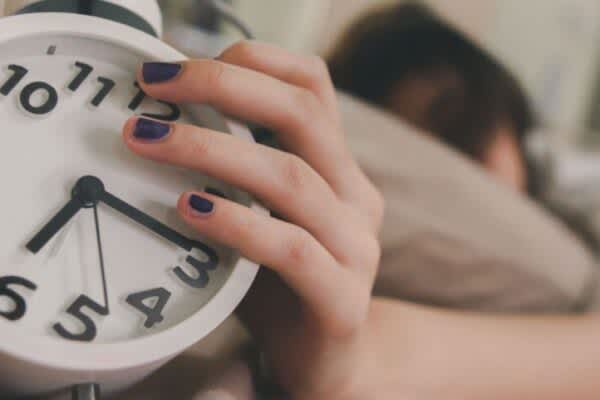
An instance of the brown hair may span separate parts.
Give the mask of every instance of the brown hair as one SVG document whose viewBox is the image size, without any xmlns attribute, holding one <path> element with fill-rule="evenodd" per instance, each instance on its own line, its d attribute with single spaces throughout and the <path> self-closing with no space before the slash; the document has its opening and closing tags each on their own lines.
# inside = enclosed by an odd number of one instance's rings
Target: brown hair
<svg viewBox="0 0 600 400">
<path fill-rule="evenodd" d="M 403 2 L 399 5 L 385 8 L 364 17 L 351 27 L 330 57 L 329 64 L 333 81 L 337 88 L 384 108 L 391 108 L 390 97 L 399 83 L 414 78 L 434 79 L 443 74 L 452 75 L 457 83 L 437 93 L 427 110 L 420 128 L 427 130 L 458 150 L 480 160 L 488 144 L 494 139 L 492 135 L 499 124 L 509 124 L 520 140 L 533 127 L 534 120 L 528 100 L 516 79 L 501 65 L 457 30 L 437 17 L 427 8 L 419 4 Z"/>
</svg>

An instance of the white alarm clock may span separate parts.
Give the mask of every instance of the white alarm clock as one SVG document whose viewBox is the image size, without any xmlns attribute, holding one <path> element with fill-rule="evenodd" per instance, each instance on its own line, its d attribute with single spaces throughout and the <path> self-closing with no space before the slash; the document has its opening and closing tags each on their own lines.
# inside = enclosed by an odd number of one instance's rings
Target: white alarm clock
<svg viewBox="0 0 600 400">
<path fill-rule="evenodd" d="M 0 153 L 1 198 L 0 221 L 0 398 L 18 395 L 37 395 L 84 383 L 98 383 L 103 391 L 111 392 L 135 383 L 216 328 L 236 307 L 250 287 L 259 267 L 231 250 L 209 242 L 183 224 L 174 211 L 180 193 L 192 189 L 214 188 L 229 198 L 265 214 L 265 210 L 243 192 L 189 170 L 159 164 L 134 156 L 121 141 L 121 127 L 128 117 L 138 113 L 158 119 L 199 124 L 251 141 L 253 137 L 245 127 L 204 106 L 179 106 L 150 99 L 136 86 L 135 71 L 141 62 L 182 60 L 186 57 L 148 33 L 158 33 L 96 17 L 64 13 L 29 13 L 0 19 L 0 126 L 3 138 Z"/>
</svg>

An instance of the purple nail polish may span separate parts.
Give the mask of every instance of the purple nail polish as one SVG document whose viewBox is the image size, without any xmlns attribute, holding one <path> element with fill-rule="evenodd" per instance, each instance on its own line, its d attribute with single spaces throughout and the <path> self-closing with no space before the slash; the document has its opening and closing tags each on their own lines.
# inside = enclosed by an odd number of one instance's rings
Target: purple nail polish
<svg viewBox="0 0 600 400">
<path fill-rule="evenodd" d="M 182 68 L 181 64 L 174 63 L 154 62 L 148 62 L 143 64 L 142 71 L 142 75 L 145 83 L 151 84 L 155 83 L 159 83 L 168 81 L 174 78 L 180 72 Z"/>
<path fill-rule="evenodd" d="M 211 213 L 214 208 L 213 202 L 196 194 L 192 194 L 189 198 L 189 204 L 194 211 L 198 213 L 206 215 Z"/>
<path fill-rule="evenodd" d="M 133 132 L 133 136 L 137 139 L 148 141 L 157 141 L 162 139 L 168 135 L 170 131 L 170 125 L 157 121 L 144 118 L 139 118 L 136 123 Z"/>
</svg>

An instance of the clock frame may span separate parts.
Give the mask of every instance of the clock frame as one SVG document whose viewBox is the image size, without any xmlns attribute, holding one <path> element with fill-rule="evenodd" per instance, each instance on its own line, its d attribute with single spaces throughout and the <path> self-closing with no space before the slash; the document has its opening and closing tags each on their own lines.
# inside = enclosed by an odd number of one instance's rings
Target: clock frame
<svg viewBox="0 0 600 400">
<path fill-rule="evenodd" d="M 182 322 L 161 332 L 127 341 L 111 343 L 85 343 L 62 340 L 41 335 L 27 335 L 10 326 L 10 322 L 0 318 L 0 391 L 18 394 L 39 394 L 85 382 L 98 382 L 104 391 L 113 391 L 135 383 L 212 331 L 232 313 L 251 285 L 258 270 L 258 264 L 238 256 L 226 282 L 204 307 Z M 45 13 L 14 16 L 0 19 L 0 44 L 35 35 L 61 36 L 90 39 L 120 47 L 151 60 L 183 60 L 185 56 L 161 41 L 135 29 L 99 18 L 59 13 Z M 223 118 L 223 124 L 230 134 L 251 141 L 253 137 L 246 127 L 235 121 Z M 249 207 L 259 213 L 267 214 L 265 208 L 249 198 Z M 103 95 L 100 91 L 94 99 L 98 100 Z M 104 51 L 105 47 L 100 46 L 100 51 Z M 36 106 L 30 104 L 34 112 Z"/>
</svg>

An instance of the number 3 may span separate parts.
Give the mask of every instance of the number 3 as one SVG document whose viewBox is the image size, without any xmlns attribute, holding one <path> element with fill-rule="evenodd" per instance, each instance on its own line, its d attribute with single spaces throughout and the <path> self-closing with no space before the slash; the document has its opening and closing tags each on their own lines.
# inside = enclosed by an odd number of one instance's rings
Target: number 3
<svg viewBox="0 0 600 400">
<path fill-rule="evenodd" d="M 218 255 L 214 250 L 200 242 L 196 242 L 194 247 L 202 250 L 207 257 L 207 261 L 203 262 L 191 256 L 187 256 L 186 261 L 192 269 L 196 270 L 196 277 L 192 276 L 187 273 L 179 266 L 173 269 L 176 276 L 185 283 L 190 286 L 197 289 L 205 288 L 209 282 L 209 277 L 208 272 L 216 269 L 218 265 L 219 261 Z"/>
</svg>

